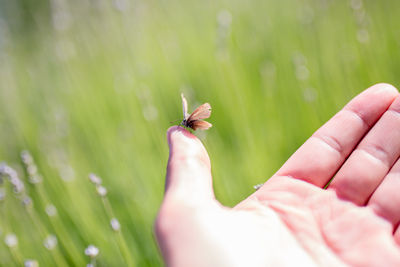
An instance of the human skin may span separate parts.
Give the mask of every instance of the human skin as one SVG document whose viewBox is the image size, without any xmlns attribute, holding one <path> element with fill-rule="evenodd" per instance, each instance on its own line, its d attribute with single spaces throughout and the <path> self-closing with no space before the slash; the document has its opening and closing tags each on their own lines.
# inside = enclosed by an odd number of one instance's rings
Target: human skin
<svg viewBox="0 0 400 267">
<path fill-rule="evenodd" d="M 358 95 L 310 137 L 262 187 L 236 206 L 232 208 L 222 206 L 214 197 L 212 186 L 211 166 L 208 154 L 199 139 L 181 127 L 171 127 L 167 133 L 170 150 L 167 170 L 165 196 L 155 223 L 155 230 L 158 242 L 167 266 L 181 267 L 226 266 L 370 266 L 400 266 L 400 161 L 400 96 L 395 88 L 387 84 L 376 84 Z M 332 178 L 330 185 L 324 188 Z"/>
</svg>

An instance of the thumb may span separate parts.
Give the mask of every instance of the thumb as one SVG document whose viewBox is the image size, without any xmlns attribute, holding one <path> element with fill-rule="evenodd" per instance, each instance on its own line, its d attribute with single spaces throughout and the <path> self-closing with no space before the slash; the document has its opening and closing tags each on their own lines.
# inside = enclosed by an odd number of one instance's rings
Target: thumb
<svg viewBox="0 0 400 267">
<path fill-rule="evenodd" d="M 166 184 L 165 201 L 167 201 L 171 198 L 178 201 L 199 202 L 214 200 L 214 195 L 212 187 L 212 181 L 210 160 L 206 150 L 200 140 L 182 127 L 174 126 L 168 129 L 167 135 L 170 151 L 167 169 Z"/>
</svg>

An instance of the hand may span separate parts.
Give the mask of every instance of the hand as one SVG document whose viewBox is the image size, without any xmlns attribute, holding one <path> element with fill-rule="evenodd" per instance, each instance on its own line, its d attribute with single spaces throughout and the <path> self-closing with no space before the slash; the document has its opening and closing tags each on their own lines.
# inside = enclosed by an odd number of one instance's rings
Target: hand
<svg viewBox="0 0 400 267">
<path fill-rule="evenodd" d="M 356 97 L 308 139 L 270 179 L 257 191 L 233 208 L 227 208 L 218 203 L 213 194 L 210 162 L 206 150 L 196 137 L 180 127 L 171 127 L 168 131 L 170 153 L 167 171 L 165 197 L 155 224 L 156 235 L 165 261 L 168 266 L 328 266 L 400 266 L 400 231 L 397 227 L 400 220 L 400 116 L 400 96 L 396 89 L 386 84 L 378 84 L 368 89 Z M 331 179 L 329 186 L 324 189 Z"/>
</svg>

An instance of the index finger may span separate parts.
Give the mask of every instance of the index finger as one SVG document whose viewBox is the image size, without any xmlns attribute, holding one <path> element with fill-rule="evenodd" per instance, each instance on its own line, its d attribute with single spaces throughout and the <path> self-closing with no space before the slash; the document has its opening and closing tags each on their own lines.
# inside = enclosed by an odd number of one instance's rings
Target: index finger
<svg viewBox="0 0 400 267">
<path fill-rule="evenodd" d="M 277 176 L 286 176 L 305 181 L 320 187 L 325 186 L 342 165 L 347 157 L 365 135 L 379 119 L 382 115 L 389 107 L 399 93 L 393 86 L 386 84 L 378 84 L 369 88 L 361 93 L 352 100 L 340 111 L 310 137 L 288 160 L 271 179 Z"/>
<path fill-rule="evenodd" d="M 195 201 L 199 201 L 204 199 L 213 201 L 214 197 L 212 186 L 211 166 L 209 157 L 206 150 L 200 140 L 182 127 L 178 126 L 172 126 L 167 133 L 168 141 L 170 148 L 169 160 L 168 160 L 166 180 L 166 189 L 164 203 L 171 199 L 175 200 Z"/>
</svg>

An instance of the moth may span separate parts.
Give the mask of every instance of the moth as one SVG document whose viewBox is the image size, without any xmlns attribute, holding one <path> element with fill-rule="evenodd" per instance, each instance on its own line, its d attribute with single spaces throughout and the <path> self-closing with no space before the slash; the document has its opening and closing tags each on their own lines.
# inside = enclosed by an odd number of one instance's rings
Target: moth
<svg viewBox="0 0 400 267">
<path fill-rule="evenodd" d="M 182 126 L 190 128 L 194 130 L 200 129 L 203 130 L 209 129 L 212 125 L 212 124 L 208 122 L 203 120 L 209 118 L 211 114 L 211 106 L 209 103 L 205 103 L 201 105 L 194 110 L 192 114 L 187 113 L 188 107 L 187 101 L 183 94 L 181 94 L 183 111 L 183 120 L 181 123 Z"/>
</svg>

